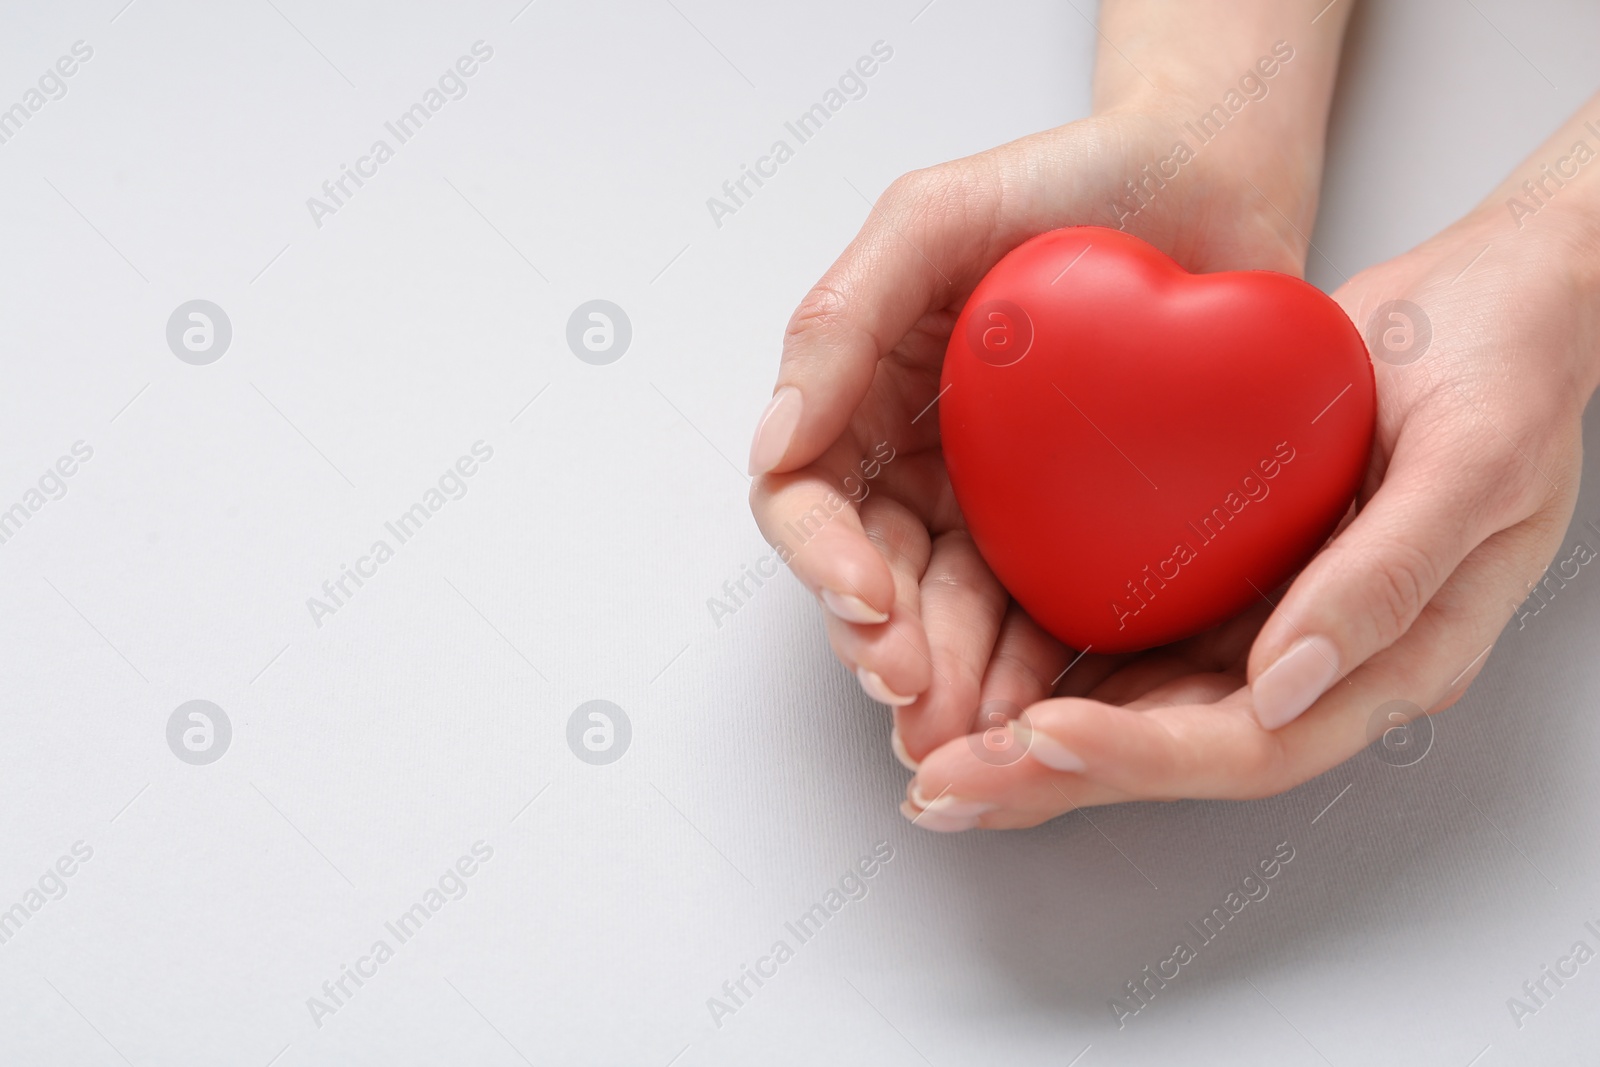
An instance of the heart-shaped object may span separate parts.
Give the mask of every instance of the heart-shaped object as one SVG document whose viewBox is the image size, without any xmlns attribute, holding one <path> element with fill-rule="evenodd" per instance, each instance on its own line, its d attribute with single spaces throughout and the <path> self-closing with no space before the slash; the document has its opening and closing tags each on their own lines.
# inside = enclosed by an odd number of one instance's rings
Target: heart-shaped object
<svg viewBox="0 0 1600 1067">
<path fill-rule="evenodd" d="M 1263 270 L 1193 275 L 1147 243 L 1119 231 L 1085 225 L 1047 232 L 1010 251 L 977 285 L 954 326 L 944 363 L 940 409 L 942 445 L 952 487 L 976 545 L 997 577 L 1036 622 L 1072 648 L 1107 653 L 1144 649 L 1193 635 L 1260 603 L 1314 555 L 1346 512 L 1366 469 L 1375 420 L 1375 378 L 1363 339 L 1339 306 L 1319 289 L 1291 276 Z"/>
</svg>

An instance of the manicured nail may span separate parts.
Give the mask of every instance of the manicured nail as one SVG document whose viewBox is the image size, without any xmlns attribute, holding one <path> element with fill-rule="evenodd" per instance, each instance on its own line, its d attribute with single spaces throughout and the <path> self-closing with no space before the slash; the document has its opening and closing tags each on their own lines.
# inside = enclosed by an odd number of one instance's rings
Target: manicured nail
<svg viewBox="0 0 1600 1067">
<path fill-rule="evenodd" d="M 1257 678 L 1252 686 L 1252 700 L 1257 719 L 1265 729 L 1276 729 L 1292 721 L 1313 704 L 1340 677 L 1337 665 L 1337 650 L 1331 641 L 1319 636 L 1300 639 Z"/>
<path fill-rule="evenodd" d="M 959 833 L 965 830 L 978 830 L 978 816 L 962 816 L 933 808 L 919 808 L 908 800 L 901 800 L 901 814 L 924 830 L 932 830 L 937 833 Z"/>
<path fill-rule="evenodd" d="M 978 819 L 974 817 L 956 817 L 945 814 L 920 810 L 908 801 L 903 801 L 900 806 L 901 813 L 917 827 L 931 831 L 951 833 L 970 830 L 978 827 Z"/>
<path fill-rule="evenodd" d="M 908 705 L 916 701 L 916 695 L 907 696 L 899 694 L 890 689 L 878 674 L 862 666 L 858 666 L 856 673 L 860 684 L 865 692 L 875 700 L 895 707 Z"/>
<path fill-rule="evenodd" d="M 897 726 L 891 731 L 891 747 L 894 754 L 901 764 L 915 773 L 921 765 L 909 756 Z"/>
<path fill-rule="evenodd" d="M 824 606 L 833 614 L 844 621 L 860 624 L 879 624 L 888 620 L 888 614 L 877 610 L 860 597 L 848 594 L 840 594 L 828 589 L 823 589 L 820 595 Z"/>
<path fill-rule="evenodd" d="M 913 805 L 927 813 L 937 814 L 954 818 L 973 818 L 997 809 L 998 805 L 986 802 L 966 800 L 946 792 L 929 799 L 923 793 L 919 782 L 913 781 L 910 798 Z"/>
<path fill-rule="evenodd" d="M 794 386 L 785 386 L 777 391 L 763 412 L 753 439 L 749 459 L 749 473 L 753 476 L 767 473 L 781 462 L 799 424 L 802 408 L 802 394 Z"/>
<path fill-rule="evenodd" d="M 1019 720 L 1011 725 L 1019 748 L 1039 763 L 1051 769 L 1064 772 L 1081 773 L 1086 769 L 1086 764 L 1077 754 L 1049 735 L 1031 728 Z"/>
</svg>

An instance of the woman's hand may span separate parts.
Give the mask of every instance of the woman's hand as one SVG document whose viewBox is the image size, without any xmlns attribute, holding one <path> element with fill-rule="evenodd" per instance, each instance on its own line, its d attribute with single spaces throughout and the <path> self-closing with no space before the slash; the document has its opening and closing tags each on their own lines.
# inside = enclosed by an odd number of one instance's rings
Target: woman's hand
<svg viewBox="0 0 1600 1067">
<path fill-rule="evenodd" d="M 1491 645 L 1556 553 L 1573 512 L 1581 467 L 1581 415 L 1597 381 L 1597 242 L 1594 223 L 1553 206 L 1519 231 L 1498 196 L 1477 213 L 1411 252 L 1359 274 L 1334 295 L 1366 334 L 1375 359 L 1379 406 L 1374 454 L 1355 517 L 1295 580 L 1274 609 L 1268 604 L 1202 637 L 1130 657 L 1086 657 L 1063 679 L 1058 697 L 1033 703 L 1019 721 L 993 723 L 986 734 L 948 742 L 926 759 L 910 787 L 906 813 L 924 827 L 947 830 L 1030 826 L 1080 806 L 1144 799 L 1257 797 L 1282 792 L 1346 760 L 1370 742 L 1374 713 L 1395 700 L 1436 712 L 1458 699 L 1486 660 Z"/>
<path fill-rule="evenodd" d="M 775 396 L 762 419 L 751 451 L 752 506 L 763 533 L 826 609 L 827 631 L 835 653 L 874 698 L 897 707 L 896 750 L 907 763 L 973 727 L 980 701 L 997 692 L 1010 701 L 1032 692 L 1031 673 L 1058 674 L 1072 656 L 1014 606 L 977 553 L 954 501 L 941 455 L 936 406 L 942 361 L 952 324 L 968 291 L 1006 251 L 1038 233 L 1078 222 L 1114 225 L 1127 176 L 1173 152 L 1175 116 L 1131 108 L 1043 133 L 973 157 L 912 174 L 894 183 L 872 210 L 863 230 L 798 308 L 788 328 Z M 1312 206 L 1296 176 L 1258 170 L 1257 186 L 1270 187 L 1297 223 L 1232 175 L 1238 166 L 1216 150 L 1190 163 L 1129 220 L 1128 228 L 1170 252 L 1192 271 L 1266 268 L 1299 273 L 1305 243 L 1298 230 Z"/>
<path fill-rule="evenodd" d="M 752 507 L 764 535 L 822 604 L 833 650 L 872 696 L 896 707 L 895 751 L 909 765 L 943 743 L 970 733 L 983 700 L 1019 701 L 1065 667 L 1073 655 L 1016 608 L 977 554 L 953 499 L 940 451 L 936 406 L 942 360 L 952 324 L 968 293 L 999 257 L 1040 232 L 1072 224 L 1116 225 L 1147 240 L 1193 271 L 1262 268 L 1300 274 L 1316 204 L 1328 107 L 1348 4 L 1313 15 L 1273 0 L 1107 0 L 1101 5 L 1094 117 L 898 179 L 872 208 L 862 231 L 802 302 L 788 326 L 776 388 L 751 445 Z"/>
</svg>

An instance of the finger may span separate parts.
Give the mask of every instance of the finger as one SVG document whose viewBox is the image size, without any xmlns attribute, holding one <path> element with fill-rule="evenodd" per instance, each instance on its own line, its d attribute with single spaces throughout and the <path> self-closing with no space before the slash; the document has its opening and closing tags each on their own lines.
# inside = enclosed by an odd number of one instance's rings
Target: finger
<svg viewBox="0 0 1600 1067">
<path fill-rule="evenodd" d="M 948 743 L 932 754 L 908 788 L 907 801 L 918 812 L 931 807 L 942 829 L 957 829 L 953 824 L 965 817 L 988 828 L 1012 828 L 1033 825 L 1075 807 L 1120 802 L 1134 796 L 1102 780 L 1079 774 L 1084 763 L 1049 736 L 1031 728 L 1034 708 L 1021 718 Z M 1216 701 L 1240 689 L 1240 679 L 1226 675 L 1191 676 L 1150 692 L 1135 704 L 1117 710 L 1131 712 L 1174 704 L 1179 693 L 1188 701 Z"/>
<path fill-rule="evenodd" d="M 1056 679 L 1050 695 L 1059 696 L 1088 696 L 1094 693 L 1120 670 L 1140 657 L 1142 653 L 1123 653 L 1100 655 L 1086 650 L 1074 656 Z"/>
<path fill-rule="evenodd" d="M 1151 651 L 1102 656 L 1086 655 L 1074 657 L 1048 695 L 1088 697 L 1107 703 L 1127 704 L 1174 679 L 1198 673 L 1231 673 L 1243 678 L 1245 654 L 1271 609 L 1271 604 L 1264 602 L 1199 635 Z"/>
<path fill-rule="evenodd" d="M 1060 775 L 1079 775 L 1124 795 L 1146 799 L 1170 799 L 1195 795 L 1200 785 L 1224 780 L 1227 774 L 1214 764 L 1226 754 L 1239 766 L 1247 765 L 1254 776 L 1260 778 L 1260 765 L 1270 764 L 1274 747 L 1272 734 L 1262 729 L 1250 713 L 1248 694 L 1236 680 L 1219 675 L 1196 691 L 1191 680 L 1186 680 L 1194 699 L 1181 705 L 1163 704 L 1155 693 L 1135 706 L 1116 706 L 1082 699 L 1050 700 L 1030 707 L 1025 715 L 1027 761 Z"/>
<path fill-rule="evenodd" d="M 1025 758 L 1006 763 L 988 762 L 964 738 L 951 740 L 930 755 L 908 785 L 901 812 L 919 828 L 951 833 L 981 826 L 994 829 L 1032 826 L 1078 807 L 1116 803 L 1136 799 L 1083 776 L 1061 773 Z"/>
<path fill-rule="evenodd" d="M 994 762 L 1008 762 L 1018 750 L 1010 725 L 1022 712 L 1024 707 L 1049 695 L 1053 680 L 1060 677 L 1073 652 L 1042 630 L 1018 604 L 1010 602 L 994 643 L 980 688 L 976 716 L 963 740 L 979 758 Z M 905 765 L 915 772 L 919 765 L 905 753 L 903 744 L 896 747 Z"/>
<path fill-rule="evenodd" d="M 837 657 L 855 672 L 863 689 L 876 700 L 896 707 L 908 704 L 930 687 L 932 672 L 918 584 L 930 561 L 930 543 L 925 527 L 906 507 L 888 497 L 872 496 L 862 506 L 863 535 L 891 572 L 894 591 L 892 608 L 883 624 L 855 624 L 831 614 L 826 618 L 829 640 Z"/>
<path fill-rule="evenodd" d="M 982 181 L 983 167 L 965 166 L 913 173 L 895 181 L 872 208 L 862 230 L 802 301 L 788 325 L 775 392 L 758 425 L 750 453 L 751 474 L 793 469 L 811 461 L 840 435 L 872 385 L 880 357 L 891 351 L 927 312 L 947 306 L 961 281 L 988 267 L 984 253 L 992 232 L 993 208 L 978 208 L 996 201 L 995 183 Z"/>
<path fill-rule="evenodd" d="M 895 599 L 895 580 L 885 559 L 866 536 L 858 510 L 863 489 L 871 499 L 870 488 L 859 482 L 856 493 L 848 493 L 841 480 L 820 462 L 794 474 L 772 475 L 756 479 L 751 492 L 751 508 L 763 535 L 794 574 L 837 618 L 856 623 L 883 623 Z M 848 451 L 850 446 L 841 443 L 839 450 Z"/>
<path fill-rule="evenodd" d="M 1220 671 L 1236 668 L 1243 670 L 1249 650 L 1273 611 L 1273 603 L 1262 595 L 1256 604 L 1227 621 L 1203 633 L 1176 643 L 1171 647 L 1182 652 L 1184 656 L 1197 670 Z"/>
<path fill-rule="evenodd" d="M 913 763 L 948 739 L 968 734 L 976 716 L 980 689 L 1009 598 L 964 531 L 953 531 L 935 539 L 927 568 L 920 583 L 920 612 L 928 643 L 932 681 L 918 701 L 895 712 L 900 747 Z"/>
<path fill-rule="evenodd" d="M 1132 707 L 1148 700 L 1153 692 L 1164 686 L 1195 675 L 1200 668 L 1187 656 L 1177 650 L 1161 650 L 1145 654 L 1114 673 L 1102 683 L 1084 695 L 1099 702 L 1127 707 Z M 1234 681 L 1234 689 L 1243 686 L 1242 669 Z"/>
<path fill-rule="evenodd" d="M 1445 440 L 1429 426 L 1414 427 L 1402 436 L 1380 488 L 1343 534 L 1333 540 L 1295 580 L 1256 640 L 1248 667 L 1255 713 L 1269 730 L 1293 720 L 1351 670 L 1401 637 L 1464 558 L 1488 536 L 1531 512 L 1527 488 L 1539 476 L 1518 452 L 1496 436 L 1447 431 Z"/>
<path fill-rule="evenodd" d="M 1008 607 L 983 680 L 980 697 L 979 727 L 1004 726 L 998 719 L 991 722 L 987 717 L 988 709 L 1001 709 L 998 714 L 1008 720 L 1016 718 L 1025 707 L 1050 695 L 1052 688 L 1077 657 L 1075 653 L 1045 631 L 1014 601 Z"/>
<path fill-rule="evenodd" d="M 1091 693 L 1097 702 L 1122 704 L 1131 712 L 1182 703 L 1218 701 L 1243 687 L 1242 657 L 1270 607 L 1264 604 L 1204 634 L 1139 657 L 1078 657 L 1044 633 L 1014 604 L 1008 613 L 985 680 L 976 730 L 959 745 L 946 746 L 932 757 L 938 764 L 931 772 L 963 799 L 972 793 L 999 808 L 983 814 L 979 822 L 989 828 L 1032 826 L 1077 804 L 1111 803 L 1128 795 L 1107 792 L 1077 775 L 1060 773 L 1076 765 L 1071 757 L 1042 752 L 1049 739 L 1029 758 L 1033 737 L 1024 721 L 1017 730 L 1008 727 L 1024 708 L 1049 696 L 1068 665 L 1083 678 L 1112 674 L 1073 695 Z M 985 709 L 994 709 L 995 721 L 985 719 Z"/>
<path fill-rule="evenodd" d="M 934 411 L 930 409 L 920 426 L 934 428 L 933 436 L 920 448 L 894 448 L 891 460 L 876 468 L 877 475 L 871 482 L 872 491 L 884 493 L 904 502 L 915 511 L 934 536 L 956 529 L 965 529 L 965 519 L 950 487 L 950 482 L 937 434 L 938 422 Z"/>
<path fill-rule="evenodd" d="M 1021 726 L 1031 731 L 1025 757 L 1003 767 L 985 764 L 955 742 L 930 755 L 907 790 L 915 808 L 928 808 L 942 827 L 1029 825 L 1057 794 L 1055 811 L 1125 799 L 1211 798 L 1244 799 L 1277 794 L 1330 769 L 1371 744 L 1373 719 L 1397 700 L 1434 711 L 1458 695 L 1462 684 L 1482 663 L 1526 586 L 1526 572 L 1552 555 L 1565 525 L 1561 515 L 1524 523 L 1495 535 L 1470 554 L 1402 638 L 1364 664 L 1295 722 L 1271 732 L 1255 721 L 1247 691 L 1240 690 L 1207 704 L 1176 705 L 1139 711 L 1075 699 L 1046 700 L 1028 709 Z"/>
<path fill-rule="evenodd" d="M 1394 701 L 1403 701 L 1432 713 L 1459 697 L 1463 684 L 1482 670 L 1492 648 L 1527 591 L 1528 573 L 1540 574 L 1559 545 L 1572 509 L 1559 506 L 1492 536 L 1473 551 L 1430 602 L 1404 637 L 1373 657 L 1314 706 L 1306 715 L 1282 730 L 1282 779 L 1262 786 L 1275 793 L 1321 773 L 1353 755 L 1375 739 L 1369 729 L 1375 715 Z"/>
</svg>

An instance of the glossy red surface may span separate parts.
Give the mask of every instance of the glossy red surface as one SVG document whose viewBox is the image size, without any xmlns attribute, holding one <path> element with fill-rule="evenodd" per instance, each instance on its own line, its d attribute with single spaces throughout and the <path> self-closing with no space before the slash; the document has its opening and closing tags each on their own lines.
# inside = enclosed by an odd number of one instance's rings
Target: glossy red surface
<svg viewBox="0 0 1600 1067">
<path fill-rule="evenodd" d="M 1367 465 L 1375 417 L 1375 383 L 1365 344 L 1343 310 L 1321 291 L 1299 279 L 1265 270 L 1192 275 L 1139 238 L 1101 227 L 1073 227 L 1042 234 L 1011 251 L 979 282 L 954 327 L 943 370 L 940 425 L 949 476 L 977 547 L 1001 581 L 1037 622 L 1071 647 L 1105 653 L 1147 648 L 1195 634 L 1257 604 L 1310 559 L 1345 514 Z"/>
</svg>

